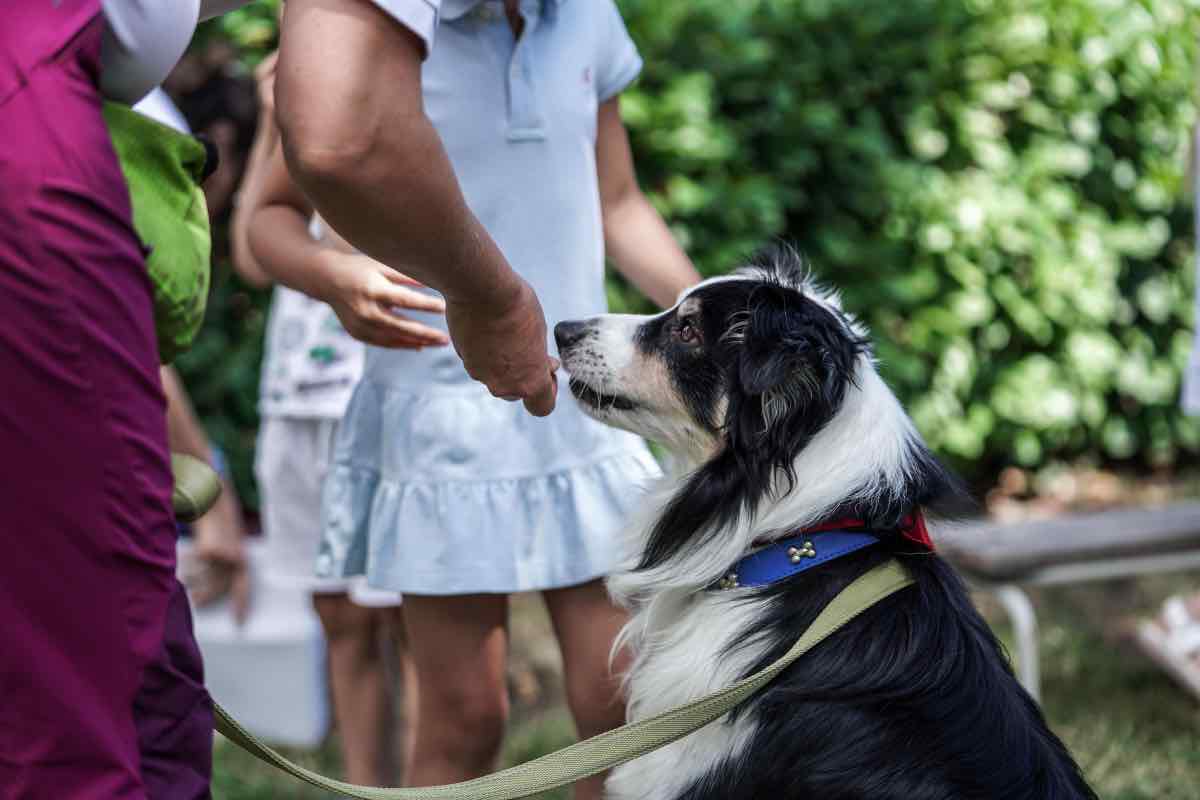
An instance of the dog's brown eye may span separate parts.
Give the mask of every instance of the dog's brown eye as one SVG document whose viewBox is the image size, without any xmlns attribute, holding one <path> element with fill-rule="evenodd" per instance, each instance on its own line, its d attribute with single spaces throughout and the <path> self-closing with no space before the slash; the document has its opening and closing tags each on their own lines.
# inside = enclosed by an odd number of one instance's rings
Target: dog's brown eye
<svg viewBox="0 0 1200 800">
<path fill-rule="evenodd" d="M 687 344 L 695 343 L 701 338 L 698 330 L 690 321 L 684 320 L 679 325 L 677 329 L 677 336 L 680 341 Z"/>
</svg>

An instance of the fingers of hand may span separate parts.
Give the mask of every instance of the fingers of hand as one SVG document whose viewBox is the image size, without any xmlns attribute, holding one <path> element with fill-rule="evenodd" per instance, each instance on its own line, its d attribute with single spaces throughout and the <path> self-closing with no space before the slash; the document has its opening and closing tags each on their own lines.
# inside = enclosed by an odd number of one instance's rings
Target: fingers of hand
<svg viewBox="0 0 1200 800">
<path fill-rule="evenodd" d="M 403 331 L 399 332 L 387 325 L 370 323 L 360 323 L 353 327 L 347 326 L 347 330 L 355 339 L 374 346 L 398 349 L 407 349 L 420 350 L 428 347 L 441 345 L 427 337 L 415 337 Z"/>
<path fill-rule="evenodd" d="M 231 607 L 235 622 L 240 626 L 247 620 L 250 611 L 251 589 L 251 578 L 249 569 L 242 569 L 233 575 L 229 591 Z"/>
<path fill-rule="evenodd" d="M 343 325 L 351 336 L 372 345 L 388 347 L 418 348 L 445 345 L 450 342 L 445 333 L 433 327 L 416 322 L 396 313 L 372 300 L 361 298 L 348 307 L 336 309 Z"/>
<path fill-rule="evenodd" d="M 398 285 L 422 288 L 426 288 L 426 285 L 412 277 L 385 266 L 383 275 L 391 282 Z"/>
<path fill-rule="evenodd" d="M 183 573 L 183 581 L 196 605 L 202 607 L 217 601 L 229 593 L 239 568 L 227 561 L 217 561 L 194 556 L 185 567 Z"/>
<path fill-rule="evenodd" d="M 380 309 L 379 323 L 382 328 L 394 335 L 408 338 L 420 343 L 424 346 L 444 346 L 450 343 L 449 337 L 441 330 L 410 319 L 391 310 Z"/>
<path fill-rule="evenodd" d="M 496 376 L 498 380 L 489 381 L 485 380 L 491 393 L 498 398 L 512 402 L 523 400 L 528 411 L 537 416 L 545 416 L 552 412 L 556 404 L 557 390 L 557 379 L 555 374 L 556 360 L 548 359 L 544 370 L 539 370 L 524 380 L 512 381 L 511 375 Z"/>
<path fill-rule="evenodd" d="M 527 396 L 524 403 L 527 410 L 532 415 L 541 417 L 549 415 L 555 408 L 557 396 L 557 381 L 549 381 L 540 391 L 533 395 Z"/>
<path fill-rule="evenodd" d="M 442 298 L 420 292 L 408 287 L 389 282 L 373 287 L 371 297 L 382 305 L 411 310 L 440 314 L 444 314 L 446 309 L 445 302 Z"/>
</svg>

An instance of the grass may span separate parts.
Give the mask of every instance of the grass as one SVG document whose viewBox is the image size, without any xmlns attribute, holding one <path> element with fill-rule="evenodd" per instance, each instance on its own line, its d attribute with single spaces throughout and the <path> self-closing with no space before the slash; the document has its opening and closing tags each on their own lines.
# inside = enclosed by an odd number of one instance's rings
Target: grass
<svg viewBox="0 0 1200 800">
<path fill-rule="evenodd" d="M 329 800 L 339 797 L 298 781 L 267 766 L 225 741 L 219 741 L 214 752 L 213 800 L 262 800 L 284 798 L 291 800 Z M 521 763 L 570 744 L 575 740 L 573 725 L 565 709 L 556 709 L 528 718 L 513 728 L 506 743 L 503 759 L 505 766 Z M 308 752 L 285 750 L 284 754 L 304 766 L 331 777 L 340 777 L 337 745 L 332 741 L 320 750 Z M 570 793 L 568 788 L 537 796 L 537 800 L 568 800 Z"/>
<path fill-rule="evenodd" d="M 1194 800 L 1200 792 L 1200 705 L 1173 684 L 1126 643 L 1120 633 L 1132 616 L 1152 612 L 1167 595 L 1196 585 L 1185 578 L 1155 578 L 1042 591 L 1035 598 L 1039 613 L 1044 706 L 1051 724 L 1079 760 L 1091 783 L 1104 800 Z M 258 763 L 223 741 L 215 752 L 214 796 L 219 800 L 313 799 L 331 797 Z M 505 764 L 520 763 L 573 741 L 571 721 L 558 703 L 542 710 L 522 713 L 509 734 L 504 756 Z M 306 765 L 329 775 L 337 775 L 338 758 L 335 746 L 330 745 L 314 753 L 288 753 Z M 1010 642 L 1005 624 L 987 597 L 979 598 L 985 612 L 1005 640 Z M 544 795 L 542 800 L 566 800 L 570 793 L 565 790 Z"/>
<path fill-rule="evenodd" d="M 1043 593 L 1037 600 L 1040 611 L 1044 706 L 1051 724 L 1074 753 L 1100 797 L 1109 800 L 1194 800 L 1200 793 L 1200 705 L 1139 654 L 1122 636 L 1132 609 L 1151 613 L 1170 592 L 1196 588 L 1196 582 L 1177 579 L 1147 579 L 1103 586 L 1057 589 Z"/>
</svg>

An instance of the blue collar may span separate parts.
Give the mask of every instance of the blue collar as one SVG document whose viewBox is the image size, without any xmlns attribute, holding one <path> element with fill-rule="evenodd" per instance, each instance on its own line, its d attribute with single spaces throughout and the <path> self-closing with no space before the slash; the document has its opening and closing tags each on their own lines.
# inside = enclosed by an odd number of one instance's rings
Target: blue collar
<svg viewBox="0 0 1200 800">
<path fill-rule="evenodd" d="M 830 530 L 795 535 L 758 550 L 740 559 L 724 577 L 710 588 L 723 590 L 766 586 L 797 574 L 839 557 L 879 543 L 878 537 L 866 531 Z"/>
</svg>

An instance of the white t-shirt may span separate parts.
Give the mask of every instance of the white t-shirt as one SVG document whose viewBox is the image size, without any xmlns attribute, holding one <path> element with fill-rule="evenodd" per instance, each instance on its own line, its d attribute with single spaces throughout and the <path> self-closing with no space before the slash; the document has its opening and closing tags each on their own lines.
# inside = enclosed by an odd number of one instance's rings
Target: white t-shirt
<svg viewBox="0 0 1200 800">
<path fill-rule="evenodd" d="M 197 22 L 223 13 L 246 4 L 250 0 L 102 0 L 102 7 L 108 24 L 103 41 L 101 86 L 106 97 L 133 105 L 164 80 L 183 55 L 195 31 Z"/>
<path fill-rule="evenodd" d="M 198 21 L 214 17 L 247 4 L 251 0 L 102 0 L 102 6 L 108 25 L 103 39 L 101 88 L 106 97 L 133 105 L 164 80 L 183 55 L 195 31 Z M 428 49 L 436 22 L 440 0 L 372 0 L 380 7 L 422 37 Z"/>
<path fill-rule="evenodd" d="M 154 87 L 143 99 L 133 106 L 134 110 L 182 133 L 187 134 L 192 132 L 186 119 L 168 94 L 160 87 Z"/>
<path fill-rule="evenodd" d="M 292 289 L 277 285 L 273 292 L 266 333 L 260 383 L 260 414 L 265 417 L 287 417 L 313 419 L 341 419 L 354 387 L 362 375 L 365 346 L 347 333 L 330 306 Z M 323 238 L 323 224 L 315 216 L 309 230 L 315 240 Z"/>
<path fill-rule="evenodd" d="M 182 56 L 195 31 L 200 12 L 200 0 L 103 0 L 102 6 L 108 24 L 103 38 L 101 87 L 106 97 L 133 105 L 139 101 L 154 87 L 162 82 Z"/>
</svg>

